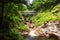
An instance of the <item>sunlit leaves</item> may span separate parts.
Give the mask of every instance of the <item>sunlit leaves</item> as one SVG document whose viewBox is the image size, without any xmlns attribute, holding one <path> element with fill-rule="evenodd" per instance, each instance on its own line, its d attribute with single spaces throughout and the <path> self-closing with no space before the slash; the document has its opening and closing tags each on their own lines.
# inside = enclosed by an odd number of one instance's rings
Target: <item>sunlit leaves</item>
<svg viewBox="0 0 60 40">
<path fill-rule="evenodd" d="M 51 10 L 52 14 L 54 14 L 57 18 L 57 20 L 60 20 L 60 4 L 58 4 Z"/>
<path fill-rule="evenodd" d="M 24 24 L 20 23 L 16 25 L 17 27 L 16 28 L 18 29 L 27 31 L 28 30 L 26 26 Z"/>
<path fill-rule="evenodd" d="M 31 19 L 35 24 L 37 26 L 43 23 L 44 23 L 55 20 L 57 19 L 56 16 L 52 16 L 51 13 L 52 12 L 46 11 L 42 13 L 38 13 L 35 17 L 32 17 Z"/>
</svg>

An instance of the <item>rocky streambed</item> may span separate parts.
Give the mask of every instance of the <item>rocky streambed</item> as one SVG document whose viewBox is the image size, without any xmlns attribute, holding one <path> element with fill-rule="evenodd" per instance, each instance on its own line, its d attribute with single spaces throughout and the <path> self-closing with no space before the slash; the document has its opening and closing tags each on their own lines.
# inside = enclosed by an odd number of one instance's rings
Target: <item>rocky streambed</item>
<svg viewBox="0 0 60 40">
<path fill-rule="evenodd" d="M 29 31 L 25 32 L 23 32 L 24 40 L 60 40 L 60 22 L 58 21 L 54 22 L 56 21 L 52 22 L 49 22 L 45 24 L 43 24 L 35 28 L 33 24 L 29 24 L 28 21 L 26 26 L 28 27 Z"/>
</svg>

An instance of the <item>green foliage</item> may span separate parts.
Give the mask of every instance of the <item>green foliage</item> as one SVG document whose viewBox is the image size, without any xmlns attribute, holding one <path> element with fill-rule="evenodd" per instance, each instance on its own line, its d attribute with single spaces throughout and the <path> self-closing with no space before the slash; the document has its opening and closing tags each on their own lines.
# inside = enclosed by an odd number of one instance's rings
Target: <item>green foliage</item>
<svg viewBox="0 0 60 40">
<path fill-rule="evenodd" d="M 31 9 L 37 11 L 36 15 L 37 13 L 37 15 L 30 18 L 31 21 L 35 23 L 36 26 L 40 26 L 39 25 L 47 22 L 56 20 L 60 20 L 59 14 L 60 15 L 58 12 L 55 12 L 60 10 L 60 5 L 59 7 L 60 3 L 59 4 L 58 0 L 34 0 L 32 6 L 31 4 Z M 57 10 L 56 11 L 56 9 L 57 9 Z M 55 13 L 52 13 L 53 12 Z"/>
<path fill-rule="evenodd" d="M 58 9 L 59 11 L 60 7 L 60 3 L 58 4 L 54 7 L 52 11 Z"/>
<path fill-rule="evenodd" d="M 7 3 L 4 5 L 3 23 L 2 24 L 3 24 L 3 29 L 5 30 L 3 32 L 8 33 L 3 35 L 3 37 L 5 37 L 6 38 L 6 40 L 23 40 L 23 38 L 20 33 L 18 32 L 18 28 L 19 30 L 25 30 L 25 31 L 28 30 L 25 25 L 24 25 L 25 19 L 24 19 L 26 15 L 25 16 L 23 16 L 24 14 L 23 15 L 21 11 L 28 11 L 28 10 L 34 10 L 37 11 L 35 16 L 28 16 L 30 18 L 30 21 L 34 22 L 35 25 L 38 26 L 44 23 L 46 23 L 46 22 L 54 21 L 54 20 L 60 20 L 60 14 L 59 14 L 60 12 L 59 11 L 60 10 L 60 3 L 59 3 L 60 1 L 59 0 L 35 0 L 33 1 L 33 4 L 31 4 L 31 6 L 27 8 L 24 4 L 21 4 L 25 2 L 25 0 L 20 0 L 22 3 L 14 3 L 14 2 L 9 2 L 9 3 Z M 28 9 L 28 8 L 30 8 Z M 54 14 L 52 15 L 52 14 Z M 7 34 L 9 34 L 7 35 Z M 58 11 L 58 12 L 57 11 Z"/>
<path fill-rule="evenodd" d="M 56 16 L 52 16 L 50 12 L 47 10 L 46 11 L 41 13 L 36 13 L 38 14 L 34 17 L 30 17 L 32 18 L 30 20 L 35 23 L 36 26 L 38 26 L 42 24 L 43 23 L 45 23 L 51 21 L 56 20 Z"/>
<path fill-rule="evenodd" d="M 26 26 L 24 24 L 20 23 L 21 24 L 18 24 L 16 28 L 18 29 L 27 31 L 28 30 Z"/>
<path fill-rule="evenodd" d="M 9 22 L 11 27 L 12 26 L 12 27 L 17 25 L 17 27 L 19 23 L 20 24 L 24 22 L 24 17 L 23 17 L 21 12 L 17 12 L 20 11 L 22 11 L 25 10 L 23 5 L 22 7 L 22 3 L 21 5 L 19 4 L 9 3 L 5 5 L 4 14 L 4 18 L 6 18 L 5 21 L 7 19 Z M 23 9 L 22 10 L 22 8 L 23 8 Z M 26 9 L 27 9 L 27 8 L 26 7 Z M 12 25 L 12 24 L 13 24 L 14 25 Z"/>
<path fill-rule="evenodd" d="M 16 28 L 12 28 L 14 29 L 11 29 L 10 34 L 10 40 L 23 40 L 23 38 L 19 32 L 18 32 Z"/>
<path fill-rule="evenodd" d="M 22 16 L 22 13 L 18 11 L 25 11 L 25 10 L 28 10 L 27 7 L 22 4 L 19 3 L 19 4 L 16 4 L 12 2 L 10 3 L 5 4 L 5 6 L 4 6 L 4 14 L 3 14 L 3 25 L 4 25 L 4 28 L 7 28 L 5 29 L 5 33 L 6 31 L 8 32 L 8 37 L 6 38 L 7 40 L 23 40 L 23 38 L 22 38 L 21 34 L 19 34 L 19 32 L 17 31 L 18 28 L 19 30 L 27 30 L 26 26 L 24 25 L 24 22 L 25 22 L 24 17 Z M 10 31 L 10 30 L 12 30 Z M 9 37 L 9 36 L 11 36 Z M 17 29 L 16 28 L 17 28 Z M 11 33 L 10 33 L 11 32 Z M 5 35 L 6 35 L 6 34 Z"/>
<path fill-rule="evenodd" d="M 45 8 L 48 8 L 51 7 L 51 5 L 53 6 L 54 3 L 55 3 L 56 0 L 34 0 L 32 5 L 31 5 L 31 8 L 32 10 L 38 10 L 39 11 L 42 8 L 43 9 L 44 8 L 45 9 Z M 39 10 L 38 10 L 39 9 Z"/>
<path fill-rule="evenodd" d="M 57 17 L 57 20 L 60 20 L 60 4 L 57 5 L 51 10 L 53 14 Z"/>
</svg>

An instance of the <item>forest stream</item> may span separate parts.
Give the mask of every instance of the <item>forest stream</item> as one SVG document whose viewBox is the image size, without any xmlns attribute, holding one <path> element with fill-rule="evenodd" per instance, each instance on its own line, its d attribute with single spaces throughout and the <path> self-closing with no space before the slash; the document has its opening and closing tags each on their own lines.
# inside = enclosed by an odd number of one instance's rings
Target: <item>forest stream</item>
<svg viewBox="0 0 60 40">
<path fill-rule="evenodd" d="M 22 33 L 24 37 L 24 40 L 60 40 L 59 36 L 60 38 L 60 26 L 59 28 L 60 24 L 58 21 L 50 22 L 43 24 L 37 27 L 35 27 L 34 23 L 30 22 L 29 22 L 28 18 L 26 18 L 27 20 L 26 25 L 28 29 L 28 30 L 29 31 L 25 32 Z"/>
</svg>

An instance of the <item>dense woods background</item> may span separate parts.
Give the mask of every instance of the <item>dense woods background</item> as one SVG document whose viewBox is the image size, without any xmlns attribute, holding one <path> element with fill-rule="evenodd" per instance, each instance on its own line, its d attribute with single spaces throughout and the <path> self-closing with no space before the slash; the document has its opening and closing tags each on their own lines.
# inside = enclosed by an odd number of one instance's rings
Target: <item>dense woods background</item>
<svg viewBox="0 0 60 40">
<path fill-rule="evenodd" d="M 2 0 L 4 1 L 1 0 L 0 3 L 0 26 L 1 24 L 0 29 L 0 40 L 24 40 L 24 39 L 20 32 L 19 33 L 20 30 L 27 31 L 28 30 L 26 26 L 25 25 L 25 21 L 26 23 L 25 17 L 28 16 L 24 14 L 20 11 L 31 11 L 29 10 L 33 11 L 37 11 L 36 12 L 35 14 L 37 15 L 29 15 L 28 18 L 29 16 L 29 21 L 33 22 L 35 25 L 36 26 L 38 26 L 45 23 L 52 21 L 58 21 L 56 20 L 60 21 L 60 0 L 33 0 L 32 4 L 30 5 L 27 4 L 26 0 Z"/>
</svg>

